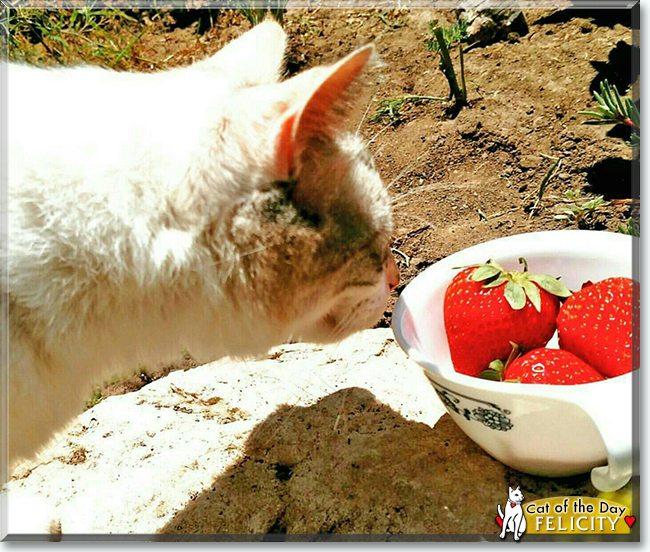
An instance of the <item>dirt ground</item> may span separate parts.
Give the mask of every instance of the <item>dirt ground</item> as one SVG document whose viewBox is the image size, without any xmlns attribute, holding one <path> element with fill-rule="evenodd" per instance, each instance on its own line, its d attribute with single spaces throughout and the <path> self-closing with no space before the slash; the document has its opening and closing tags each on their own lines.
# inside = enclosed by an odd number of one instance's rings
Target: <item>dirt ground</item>
<svg viewBox="0 0 650 552">
<path fill-rule="evenodd" d="M 431 20 L 450 25 L 456 18 L 455 10 L 287 10 L 283 24 L 290 38 L 287 68 L 290 74 L 319 64 L 333 62 L 363 44 L 374 42 L 385 66 L 374 74 L 362 122 L 353 121 L 367 140 L 394 202 L 394 246 L 402 280 L 379 325 L 388 326 L 397 296 L 410 280 L 432 263 L 466 247 L 506 235 L 542 230 L 578 227 L 615 231 L 629 218 L 633 203 L 631 150 L 610 127 L 581 125 L 584 117 L 576 113 L 595 104 L 591 93 L 605 77 L 623 93 L 639 78 L 631 72 L 632 39 L 629 10 L 525 10 L 528 33 L 486 46 L 467 47 L 464 56 L 469 105 L 453 118 L 442 101 L 404 103 L 396 120 L 373 120 L 380 101 L 404 95 L 447 96 L 449 87 L 438 65 L 438 54 L 426 48 Z M 109 61 L 81 48 L 61 51 L 46 37 L 30 37 L 12 53 L 29 61 L 98 62 L 120 69 L 147 71 L 187 64 L 214 52 L 252 26 L 240 12 L 226 10 L 166 11 L 131 12 L 118 31 L 129 55 L 118 54 Z M 554 219 L 569 190 L 579 190 L 584 200 L 603 195 L 604 203 L 578 223 Z M 531 211 L 541 182 L 554 162 L 559 157 L 562 162 L 550 181 L 538 209 Z M 168 371 L 147 367 L 147 375 L 117 386 L 116 391 L 134 389 Z M 180 366 L 192 365 L 188 357 Z"/>
</svg>

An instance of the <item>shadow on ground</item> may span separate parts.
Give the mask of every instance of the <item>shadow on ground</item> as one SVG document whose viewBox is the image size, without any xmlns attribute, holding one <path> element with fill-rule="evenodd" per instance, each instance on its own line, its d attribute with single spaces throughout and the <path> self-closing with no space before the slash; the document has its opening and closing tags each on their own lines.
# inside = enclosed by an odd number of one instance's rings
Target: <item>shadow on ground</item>
<svg viewBox="0 0 650 552">
<path fill-rule="evenodd" d="M 618 23 L 631 29 L 632 19 L 632 12 L 628 9 L 595 9 L 591 8 L 585 9 L 562 9 L 536 20 L 534 24 L 544 24 L 565 23 L 575 18 L 591 20 L 596 26 L 604 26 L 612 28 Z"/>
<path fill-rule="evenodd" d="M 606 200 L 632 198 L 632 174 L 633 162 L 619 157 L 611 157 L 599 161 L 587 170 L 587 177 L 588 185 L 587 190 L 591 193 L 603 195 Z"/>
<path fill-rule="evenodd" d="M 638 64 L 633 63 L 633 59 L 638 59 L 640 54 L 640 49 L 636 46 L 632 46 L 623 41 L 619 41 L 616 46 L 609 53 L 607 61 L 590 61 L 590 65 L 598 72 L 591 82 L 590 87 L 591 92 L 600 92 L 600 85 L 602 81 L 607 80 L 610 85 L 615 86 L 621 95 L 625 95 L 632 84 L 635 83 L 639 76 L 639 69 Z"/>
<path fill-rule="evenodd" d="M 505 500 L 508 486 L 522 485 L 527 500 L 556 495 L 594 494 L 586 476 L 553 480 L 523 475 L 504 466 L 487 455 L 462 433 L 447 414 L 434 427 L 408 420 L 363 389 L 350 388 L 331 394 L 309 407 L 281 407 L 256 428 L 247 443 L 244 457 L 215 481 L 211 488 L 190 502 L 162 530 L 156 540 L 237 540 L 235 535 L 258 534 L 258 540 L 289 540 L 293 533 L 295 540 L 328 540 L 333 534 L 384 535 L 381 540 L 391 540 L 388 534 L 447 535 L 496 534 L 496 504 Z"/>
</svg>

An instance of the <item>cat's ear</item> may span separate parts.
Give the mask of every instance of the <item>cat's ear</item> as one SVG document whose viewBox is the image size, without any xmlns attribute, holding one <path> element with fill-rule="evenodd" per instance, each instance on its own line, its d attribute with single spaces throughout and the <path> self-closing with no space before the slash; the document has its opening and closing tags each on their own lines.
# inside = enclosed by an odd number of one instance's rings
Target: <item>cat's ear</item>
<svg viewBox="0 0 650 552">
<path fill-rule="evenodd" d="M 513 490 L 509 485 L 509 493 L 512 493 L 513 491 Z"/>
<path fill-rule="evenodd" d="M 300 168 L 300 158 L 310 140 L 326 134 L 331 128 L 335 115 L 335 106 L 344 102 L 347 91 L 374 55 L 375 49 L 373 45 L 368 45 L 357 50 L 329 68 L 318 68 L 299 76 L 292 80 L 301 88 L 306 89 L 293 94 L 293 102 L 297 105 L 291 105 L 281 118 L 274 136 L 273 144 L 275 165 L 274 169 L 276 180 L 288 180 L 297 176 Z"/>
<path fill-rule="evenodd" d="M 226 75 L 228 79 L 240 86 L 254 86 L 274 83 L 278 81 L 284 65 L 286 42 L 286 36 L 281 26 L 273 20 L 266 20 L 227 45 L 211 57 L 192 66 L 200 69 L 218 71 Z"/>
<path fill-rule="evenodd" d="M 520 490 L 520 486 L 519 486 L 514 490 L 518 490 L 516 491 Z"/>
</svg>

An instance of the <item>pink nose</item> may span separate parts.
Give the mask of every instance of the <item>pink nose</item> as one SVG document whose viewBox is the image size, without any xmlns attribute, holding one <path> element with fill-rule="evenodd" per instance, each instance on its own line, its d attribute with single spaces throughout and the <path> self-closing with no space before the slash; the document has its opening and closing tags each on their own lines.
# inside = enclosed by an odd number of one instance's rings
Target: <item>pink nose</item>
<svg viewBox="0 0 650 552">
<path fill-rule="evenodd" d="M 400 280 L 398 268 L 392 253 L 389 253 L 389 255 L 385 262 L 385 266 L 384 267 L 386 275 L 386 280 L 388 285 L 391 292 L 398 286 Z"/>
</svg>

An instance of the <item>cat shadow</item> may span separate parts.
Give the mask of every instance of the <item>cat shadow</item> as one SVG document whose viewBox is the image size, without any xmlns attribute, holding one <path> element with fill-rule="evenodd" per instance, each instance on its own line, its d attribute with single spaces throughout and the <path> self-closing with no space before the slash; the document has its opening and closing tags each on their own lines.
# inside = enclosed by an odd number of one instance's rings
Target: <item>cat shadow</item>
<svg viewBox="0 0 650 552">
<path fill-rule="evenodd" d="M 504 502 L 509 485 L 521 485 L 529 501 L 551 489 L 556 494 L 572 495 L 593 492 L 586 476 L 554 480 L 524 475 L 509 469 L 486 454 L 464 435 L 448 415 L 444 415 L 434 427 L 407 419 L 362 388 L 348 388 L 328 395 L 309 407 L 281 406 L 257 426 L 247 441 L 240 460 L 215 479 L 211 487 L 190 502 L 170 520 L 154 539 L 159 541 L 196 540 L 200 541 L 231 540 L 283 541 L 288 540 L 468 540 L 468 536 L 483 534 L 497 541 L 496 504 Z"/>
</svg>

